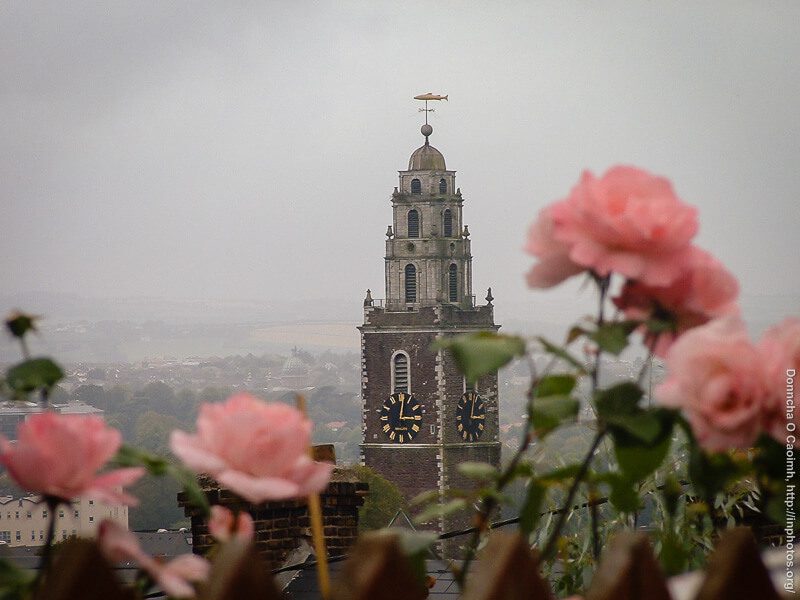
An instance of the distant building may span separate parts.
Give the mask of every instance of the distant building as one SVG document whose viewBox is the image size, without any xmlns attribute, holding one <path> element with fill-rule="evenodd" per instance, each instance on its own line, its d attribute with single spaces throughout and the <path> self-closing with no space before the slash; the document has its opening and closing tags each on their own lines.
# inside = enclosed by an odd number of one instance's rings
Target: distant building
<svg viewBox="0 0 800 600">
<path fill-rule="evenodd" d="M 277 388 L 284 388 L 290 390 L 298 390 L 311 386 L 310 370 L 308 365 L 304 362 L 295 348 L 287 359 L 282 368 L 281 373 L 277 381 Z"/>
<path fill-rule="evenodd" d="M 40 496 L 31 495 L 20 498 L 9 496 L 0 497 L 0 542 L 13 547 L 22 546 L 44 546 L 50 516 L 48 505 L 40 502 Z M 128 509 L 124 506 L 110 506 L 91 498 L 82 498 L 69 505 L 60 505 L 56 510 L 55 540 L 60 541 L 72 536 L 83 537 L 94 537 L 100 522 L 104 519 L 113 519 L 128 528 Z"/>
</svg>

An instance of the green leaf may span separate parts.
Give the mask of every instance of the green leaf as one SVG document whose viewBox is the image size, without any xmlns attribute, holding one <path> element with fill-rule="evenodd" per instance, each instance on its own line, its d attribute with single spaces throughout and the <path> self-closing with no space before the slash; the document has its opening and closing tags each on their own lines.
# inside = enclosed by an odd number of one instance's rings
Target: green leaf
<svg viewBox="0 0 800 600">
<path fill-rule="evenodd" d="M 622 471 L 630 480 L 635 482 L 640 481 L 658 468 L 664 461 L 668 453 L 671 442 L 671 427 L 663 429 L 653 444 L 642 443 L 639 439 L 619 430 L 612 430 L 612 435 L 616 459 Z"/>
<path fill-rule="evenodd" d="M 426 523 L 434 519 L 452 514 L 464 509 L 468 506 L 467 500 L 459 498 L 442 504 L 433 504 L 417 515 L 413 519 L 415 523 L 420 524 Z"/>
<path fill-rule="evenodd" d="M 431 549 L 438 539 L 437 533 L 427 531 L 419 532 L 406 529 L 393 528 L 385 531 L 389 531 L 391 535 L 397 535 L 402 552 L 408 558 L 410 566 L 417 578 L 420 585 L 424 585 L 427 573 L 426 564 L 426 560 L 429 556 Z"/>
<path fill-rule="evenodd" d="M 689 467 L 688 472 L 694 488 L 702 500 L 707 502 L 715 497 L 718 492 L 723 490 L 731 482 L 744 476 L 748 469 L 747 463 L 735 461 L 731 455 L 726 453 L 707 453 L 700 447 L 688 422 L 684 418 L 677 416 L 676 421 L 684 431 L 689 442 Z"/>
<path fill-rule="evenodd" d="M 595 396 L 595 402 L 599 416 L 604 419 L 608 416 L 616 416 L 635 413 L 639 400 L 643 397 L 643 392 L 635 382 L 624 382 L 606 389 L 598 391 Z"/>
<path fill-rule="evenodd" d="M 633 414 L 606 415 L 604 418 L 606 422 L 614 428 L 623 430 L 630 435 L 637 438 L 646 444 L 654 444 L 662 429 L 661 423 L 657 415 L 653 411 L 639 410 Z"/>
<path fill-rule="evenodd" d="M 404 553 L 408 556 L 427 551 L 437 540 L 438 536 L 435 532 L 425 531 L 417 531 L 401 528 L 392 528 L 389 531 L 398 533 L 401 547 Z"/>
<path fill-rule="evenodd" d="M 607 472 L 600 475 L 595 479 L 608 483 L 610 487 L 609 501 L 619 512 L 626 513 L 632 513 L 638 510 L 641 506 L 641 499 L 636 488 L 635 483 L 622 473 Z"/>
<path fill-rule="evenodd" d="M 772 495 L 764 505 L 763 511 L 770 520 L 777 524 L 783 525 L 786 520 L 785 492 L 781 495 Z"/>
<path fill-rule="evenodd" d="M 675 331 L 676 327 L 675 323 L 669 320 L 654 318 L 647 320 L 645 324 L 647 330 L 653 333 L 666 333 Z"/>
<path fill-rule="evenodd" d="M 482 376 L 493 373 L 516 357 L 525 355 L 525 343 L 522 338 L 489 332 L 479 332 L 472 334 L 468 334 L 445 338 L 438 341 L 432 346 L 436 349 L 440 348 L 449 350 L 454 358 L 459 369 L 470 383 L 474 383 Z"/>
<path fill-rule="evenodd" d="M 40 317 L 19 312 L 14 312 L 6 319 L 5 323 L 7 328 L 12 335 L 17 338 L 23 338 L 28 331 L 36 331 L 36 321 Z"/>
<path fill-rule="evenodd" d="M 536 388 L 536 397 L 544 397 L 554 395 L 569 395 L 575 387 L 576 383 L 576 378 L 572 375 L 560 374 L 558 375 L 551 375 L 542 377 L 539 381 Z"/>
<path fill-rule="evenodd" d="M 488 463 L 480 462 L 463 462 L 456 467 L 460 473 L 468 478 L 480 481 L 488 481 L 497 478 L 498 474 L 498 469 L 494 466 Z"/>
<path fill-rule="evenodd" d="M 628 346 L 628 337 L 633 330 L 640 324 L 634 321 L 623 321 L 621 322 L 615 322 L 605 323 L 588 336 L 597 343 L 598 347 L 602 350 L 617 356 Z"/>
<path fill-rule="evenodd" d="M 65 376 L 62 369 L 49 358 L 36 358 L 24 361 L 9 369 L 6 374 L 6 380 L 9 387 L 14 391 L 20 394 L 29 393 L 41 388 L 50 389 Z"/>
<path fill-rule="evenodd" d="M 146 452 L 130 446 L 122 445 L 113 459 L 117 465 L 124 467 L 139 466 L 144 466 L 151 475 L 158 476 L 162 476 L 168 474 L 170 465 L 169 461 L 162 457 L 152 454 Z"/>
<path fill-rule="evenodd" d="M 178 482 L 182 485 L 185 494 L 190 505 L 195 507 L 201 509 L 206 516 L 210 515 L 210 506 L 207 498 L 203 490 L 199 485 L 195 474 L 187 469 L 176 465 L 168 465 L 168 473 Z"/>
<path fill-rule="evenodd" d="M 29 597 L 29 589 L 35 578 L 35 572 L 28 572 L 21 569 L 6 559 L 0 559 L 0 599 L 5 600 L 22 600 Z"/>
<path fill-rule="evenodd" d="M 539 481 L 534 479 L 529 483 L 525 499 L 520 511 L 519 522 L 523 535 L 527 536 L 536 528 L 541 516 L 541 508 L 547 492 L 547 487 Z"/>
<path fill-rule="evenodd" d="M 513 480 L 519 477 L 532 477 L 534 472 L 533 467 L 530 463 L 522 461 L 517 463 L 513 470 L 511 474 Z"/>
<path fill-rule="evenodd" d="M 569 331 L 566 338 L 566 345 L 569 345 L 582 336 L 588 335 L 589 331 L 579 326 L 572 326 Z"/>
<path fill-rule="evenodd" d="M 755 448 L 756 452 L 753 463 L 759 473 L 763 474 L 770 479 L 783 480 L 786 475 L 786 449 L 784 444 L 779 442 L 771 436 L 766 434 L 762 434 L 757 441 Z"/>
<path fill-rule="evenodd" d="M 661 545 L 661 551 L 659 555 L 659 559 L 665 573 L 669 576 L 677 575 L 686 571 L 688 567 L 689 553 L 679 537 L 669 530 L 663 537 Z"/>
<path fill-rule="evenodd" d="M 677 478 L 672 473 L 666 476 L 661 493 L 664 500 L 664 504 L 668 515 L 672 517 L 676 516 L 679 501 L 683 494 L 683 490 L 681 485 Z"/>
<path fill-rule="evenodd" d="M 439 490 L 433 489 L 435 490 L 428 490 L 419 494 L 411 499 L 409 503 L 412 507 L 413 506 L 430 503 L 428 502 L 438 501 L 440 494 Z"/>
<path fill-rule="evenodd" d="M 564 360 L 575 368 L 578 372 L 582 374 L 586 373 L 585 366 L 567 351 L 559 346 L 554 344 L 543 337 L 539 336 L 536 339 L 543 347 L 546 352 Z"/>
<path fill-rule="evenodd" d="M 538 480 L 548 485 L 570 479 L 574 479 L 581 470 L 581 465 L 576 463 L 564 466 L 549 472 L 538 477 Z"/>
<path fill-rule="evenodd" d="M 536 398 L 532 404 L 531 415 L 531 421 L 536 432 L 541 436 L 545 435 L 560 425 L 564 420 L 574 418 L 579 411 L 580 405 L 578 400 L 569 396 L 563 395 L 556 395 L 540 398 Z"/>
</svg>

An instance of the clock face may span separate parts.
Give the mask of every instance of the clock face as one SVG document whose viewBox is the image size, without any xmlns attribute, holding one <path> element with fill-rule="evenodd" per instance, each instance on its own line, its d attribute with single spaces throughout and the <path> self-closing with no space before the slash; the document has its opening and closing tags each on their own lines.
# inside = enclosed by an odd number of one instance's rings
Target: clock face
<svg viewBox="0 0 800 600">
<path fill-rule="evenodd" d="M 484 431 L 485 427 L 486 405 L 483 399 L 476 392 L 467 392 L 461 398 L 456 409 L 456 420 L 458 435 L 466 442 L 473 442 L 479 440 Z"/>
<path fill-rule="evenodd" d="M 400 444 L 412 441 L 421 429 L 422 413 L 420 404 L 411 394 L 399 392 L 389 396 L 379 411 L 379 415 L 382 431 L 392 441 Z"/>
</svg>

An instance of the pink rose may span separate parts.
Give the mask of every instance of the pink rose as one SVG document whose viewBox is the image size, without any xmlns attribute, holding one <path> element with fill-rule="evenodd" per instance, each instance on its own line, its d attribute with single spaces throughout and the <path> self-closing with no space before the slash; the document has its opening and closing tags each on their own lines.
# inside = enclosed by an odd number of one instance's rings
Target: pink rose
<svg viewBox="0 0 800 600">
<path fill-rule="evenodd" d="M 68 502 L 78 497 L 90 495 L 108 503 L 134 505 L 138 503 L 136 499 L 122 492 L 120 488 L 132 484 L 144 474 L 145 470 L 139 467 L 118 469 L 98 475 L 98 471 L 114 456 L 121 444 L 121 434 L 117 430 L 107 426 L 102 418 L 94 416 L 66 415 L 47 412 L 31 416 L 17 427 L 17 440 L 13 442 L 0 438 L 0 461 L 8 470 L 12 477 L 22 489 L 61 499 Z"/>
<path fill-rule="evenodd" d="M 307 455 L 312 425 L 297 409 L 285 404 L 263 402 L 248 394 L 238 394 L 219 404 L 202 404 L 197 422 L 197 434 L 192 435 L 177 430 L 172 432 L 170 442 L 171 449 L 190 469 L 210 475 L 243 498 L 255 503 L 306 496 L 321 490 L 328 484 L 333 465 L 315 462 Z"/>
<path fill-rule="evenodd" d="M 800 318 L 787 318 L 781 323 L 765 332 L 757 346 L 765 364 L 766 374 L 766 382 L 769 392 L 770 417 L 765 427 L 776 439 L 784 441 L 786 432 L 786 417 L 787 377 L 796 378 L 797 371 L 800 370 Z"/>
<path fill-rule="evenodd" d="M 253 520 L 250 514 L 246 512 L 241 512 L 235 517 L 232 511 L 224 507 L 217 505 L 211 506 L 211 516 L 208 524 L 211 535 L 218 541 L 224 543 L 229 541 L 234 538 L 247 542 L 253 540 L 254 534 L 254 525 Z"/>
<path fill-rule="evenodd" d="M 191 583 L 206 581 L 209 575 L 210 565 L 207 560 L 199 556 L 188 554 L 181 555 L 166 563 L 162 563 L 146 554 L 141 548 L 135 535 L 119 524 L 110 520 L 103 520 L 98 528 L 98 542 L 101 552 L 111 564 L 129 560 L 134 562 L 142 569 L 148 573 L 167 595 L 178 598 L 195 598 L 195 590 Z"/>
<path fill-rule="evenodd" d="M 654 317 L 674 323 L 674 331 L 659 333 L 654 353 L 662 357 L 677 337 L 689 329 L 706 323 L 714 318 L 725 316 L 736 316 L 740 313 L 736 302 L 739 289 L 737 280 L 719 261 L 706 251 L 696 247 L 691 247 L 689 256 L 680 275 L 668 286 L 653 286 L 630 280 L 624 285 L 619 296 L 613 299 L 616 306 L 622 310 L 629 319 L 646 320 Z"/>
<path fill-rule="evenodd" d="M 566 199 L 556 202 L 540 213 L 539 220 L 531 229 L 527 249 L 543 261 L 529 275 L 529 284 L 536 287 L 549 287 L 571 275 L 576 264 L 603 277 L 615 272 L 648 285 L 666 286 L 679 276 L 687 257 L 690 242 L 698 230 L 696 210 L 680 201 L 675 194 L 669 181 L 634 167 L 618 166 L 610 169 L 599 179 L 587 170 Z"/>
<path fill-rule="evenodd" d="M 668 378 L 656 389 L 655 394 L 662 404 L 683 410 L 699 443 L 709 451 L 721 451 L 733 448 L 744 449 L 751 447 L 760 433 L 765 430 L 765 423 L 769 418 L 763 361 L 756 347 L 749 339 L 744 325 L 738 318 L 729 317 L 715 320 L 687 332 L 674 343 L 666 355 Z"/>
<path fill-rule="evenodd" d="M 527 276 L 527 282 L 530 287 L 537 288 L 545 288 L 554 286 L 568 278 L 585 270 L 583 266 L 574 263 L 569 257 L 569 246 L 553 237 L 554 226 L 551 211 L 552 207 L 546 207 L 540 211 L 538 219 L 531 225 L 527 243 L 525 248 L 527 252 L 539 258 L 538 262 L 532 267 Z"/>
</svg>

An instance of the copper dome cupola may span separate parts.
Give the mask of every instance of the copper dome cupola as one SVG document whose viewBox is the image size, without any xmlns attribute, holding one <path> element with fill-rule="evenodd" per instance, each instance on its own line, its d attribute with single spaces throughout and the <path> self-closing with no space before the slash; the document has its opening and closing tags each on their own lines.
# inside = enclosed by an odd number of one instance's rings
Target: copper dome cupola
<svg viewBox="0 0 800 600">
<path fill-rule="evenodd" d="M 408 171 L 446 171 L 445 159 L 441 152 L 429 144 L 429 137 L 434 129 L 428 124 L 422 125 L 421 132 L 425 137 L 425 141 L 424 145 L 414 151 L 409 160 Z"/>
</svg>

